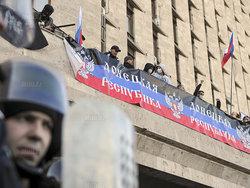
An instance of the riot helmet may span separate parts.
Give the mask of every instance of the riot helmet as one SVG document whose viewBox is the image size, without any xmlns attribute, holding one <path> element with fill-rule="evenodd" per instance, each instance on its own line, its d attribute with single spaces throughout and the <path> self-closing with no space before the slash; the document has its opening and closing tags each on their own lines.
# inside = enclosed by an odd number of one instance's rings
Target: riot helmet
<svg viewBox="0 0 250 188">
<path fill-rule="evenodd" d="M 54 122 L 54 126 L 52 132 L 52 137 L 50 145 L 46 154 L 42 160 L 43 163 L 49 160 L 56 154 L 60 152 L 61 130 L 62 124 L 62 120 L 67 108 L 68 102 L 67 104 L 66 90 L 62 74 L 58 71 L 47 66 L 38 64 L 34 64 L 35 61 L 32 62 L 24 59 L 20 60 L 16 59 L 17 60 L 11 60 L 0 64 L 0 109 L 3 113 L 6 118 L 10 117 L 18 113 L 25 111 L 39 111 L 44 113 L 50 116 Z"/>
</svg>

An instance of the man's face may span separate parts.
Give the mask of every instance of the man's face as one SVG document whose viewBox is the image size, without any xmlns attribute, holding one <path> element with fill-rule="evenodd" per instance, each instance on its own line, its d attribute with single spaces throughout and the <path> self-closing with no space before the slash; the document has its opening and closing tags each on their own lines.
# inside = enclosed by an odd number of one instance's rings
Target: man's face
<svg viewBox="0 0 250 188">
<path fill-rule="evenodd" d="M 150 70 L 149 68 L 147 72 L 150 74 L 152 74 L 153 70 L 153 68 L 150 68 Z"/>
<path fill-rule="evenodd" d="M 198 94 L 198 97 L 202 99 L 203 99 L 204 96 L 204 92 L 200 91 Z"/>
<path fill-rule="evenodd" d="M 159 66 L 156 67 L 156 72 L 161 75 L 163 75 L 163 71 L 161 67 Z"/>
<path fill-rule="evenodd" d="M 32 166 L 36 166 L 46 154 L 50 144 L 52 135 L 51 136 L 51 131 L 53 127 L 52 119 L 47 115 L 43 113 L 35 111 L 26 111 L 28 112 L 23 112 L 16 115 L 5 120 L 5 122 L 7 129 L 7 144 L 13 155 L 16 159 L 23 161 Z"/>
<path fill-rule="evenodd" d="M 134 64 L 133 60 L 127 60 L 127 61 L 130 65 L 134 65 Z"/>
<path fill-rule="evenodd" d="M 117 56 L 118 52 L 114 49 L 111 49 L 111 53 L 113 56 Z"/>
<path fill-rule="evenodd" d="M 184 91 L 185 91 L 185 89 L 183 85 L 180 85 L 178 88 Z"/>
<path fill-rule="evenodd" d="M 243 122 L 248 122 L 249 120 L 249 118 L 248 117 L 244 117 L 243 120 Z"/>
</svg>

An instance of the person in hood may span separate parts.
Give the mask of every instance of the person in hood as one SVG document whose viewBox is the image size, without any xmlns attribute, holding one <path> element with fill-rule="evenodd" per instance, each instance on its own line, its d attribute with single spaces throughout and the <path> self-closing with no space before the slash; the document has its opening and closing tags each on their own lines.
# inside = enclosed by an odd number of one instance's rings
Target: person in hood
<svg viewBox="0 0 250 188">
<path fill-rule="evenodd" d="M 114 45 L 113 45 L 110 50 L 109 52 L 105 52 L 104 54 L 105 54 L 111 58 L 118 60 L 118 57 L 117 56 L 119 52 L 121 52 L 120 48 L 118 46 Z"/>
<path fill-rule="evenodd" d="M 250 124 L 250 118 L 248 116 L 244 116 L 243 119 L 243 123 L 244 123 L 248 125 Z"/>
<path fill-rule="evenodd" d="M 169 84 L 171 84 L 171 80 L 169 78 L 166 73 L 166 68 L 164 64 L 158 64 L 155 69 L 155 73 L 152 75 L 155 76 L 157 78 L 162 80 Z"/>
<path fill-rule="evenodd" d="M 126 67 L 128 69 L 134 69 L 134 61 L 133 57 L 129 56 L 126 56 L 124 59 L 124 67 Z"/>
<path fill-rule="evenodd" d="M 155 70 L 155 66 L 153 64 L 149 63 L 147 63 L 144 68 L 144 71 L 150 74 L 153 74 Z"/>
<path fill-rule="evenodd" d="M 35 12 L 34 14 L 34 18 L 36 22 L 44 22 L 44 26 L 43 27 L 48 30 L 53 31 L 53 19 L 50 17 L 54 11 L 54 9 L 51 5 L 47 4 L 48 5 L 45 5 L 42 11 L 43 12 Z"/>
<path fill-rule="evenodd" d="M 15 167 L 17 176 L 18 176 L 24 188 L 55 188 L 60 186 L 56 181 L 43 176 L 42 171 L 43 166 L 56 155 L 60 152 L 61 130 L 63 117 L 66 112 L 68 104 L 66 94 L 66 89 L 62 74 L 52 68 L 32 63 L 26 60 L 12 60 L 0 64 L 0 109 L 4 115 L 3 124 L 4 122 L 7 132 L 6 146 L 8 149 L 8 154 L 9 158 L 13 163 Z"/>
</svg>

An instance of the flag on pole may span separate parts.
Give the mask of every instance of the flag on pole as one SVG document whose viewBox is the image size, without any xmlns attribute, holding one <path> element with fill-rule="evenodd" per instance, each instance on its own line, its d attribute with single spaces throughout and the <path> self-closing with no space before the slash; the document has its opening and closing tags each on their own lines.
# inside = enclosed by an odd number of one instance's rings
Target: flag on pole
<svg viewBox="0 0 250 188">
<path fill-rule="evenodd" d="M 234 37 L 233 33 L 232 31 L 232 33 L 229 46 L 228 49 L 225 50 L 225 52 L 224 56 L 222 60 L 222 67 L 225 65 L 228 60 L 229 60 L 230 56 L 233 56 L 234 47 L 233 40 L 233 35 Z"/>
<path fill-rule="evenodd" d="M 76 42 L 80 45 L 82 45 L 82 12 L 81 7 L 80 7 L 78 19 L 76 27 L 76 31 L 75 38 Z"/>
</svg>

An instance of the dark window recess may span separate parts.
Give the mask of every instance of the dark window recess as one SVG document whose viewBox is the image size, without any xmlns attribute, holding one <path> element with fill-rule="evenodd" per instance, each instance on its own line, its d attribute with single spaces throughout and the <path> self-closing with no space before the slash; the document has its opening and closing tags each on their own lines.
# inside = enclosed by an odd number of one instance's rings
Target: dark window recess
<svg viewBox="0 0 250 188">
<path fill-rule="evenodd" d="M 224 6 L 228 8 L 229 8 L 229 6 L 226 2 L 225 0 L 224 1 Z"/>
<path fill-rule="evenodd" d="M 101 3 L 101 5 L 104 9 L 106 6 L 106 0 L 102 0 Z"/>
<path fill-rule="evenodd" d="M 106 19 L 104 14 L 102 13 L 105 12 L 105 8 L 103 7 L 102 7 L 101 22 L 101 52 L 106 52 Z"/>
<path fill-rule="evenodd" d="M 245 6 L 245 5 L 242 0 L 240 0 L 241 5 Z"/>
<path fill-rule="evenodd" d="M 242 8 L 241 7 L 241 11 L 245 14 L 246 14 L 245 10 Z"/>
<path fill-rule="evenodd" d="M 177 80 L 180 84 L 181 82 L 180 70 L 179 57 L 179 56 L 176 52 L 175 54 L 176 68 Z"/>
<path fill-rule="evenodd" d="M 134 15 L 133 8 L 128 2 L 127 5 L 127 31 L 128 37 L 133 40 L 134 40 L 134 32 L 133 34 L 134 26 Z"/>
<path fill-rule="evenodd" d="M 177 1 L 173 0 L 171 2 L 173 8 L 176 9 L 176 2 Z"/>
<path fill-rule="evenodd" d="M 177 31 L 177 22 L 175 17 L 173 17 L 173 26 L 174 40 L 175 44 L 178 45 Z"/>
<path fill-rule="evenodd" d="M 156 31 L 154 29 L 153 32 L 153 41 L 154 55 L 157 59 L 157 62 L 159 58 L 158 55 L 158 35 Z"/>
<path fill-rule="evenodd" d="M 156 0 L 151 0 L 151 5 L 152 17 L 154 20 L 157 16 L 156 11 Z"/>
<path fill-rule="evenodd" d="M 133 57 L 134 61 L 134 67 L 136 67 L 135 56 L 135 49 L 133 48 L 129 45 L 128 46 L 128 55 L 132 57 Z"/>
<path fill-rule="evenodd" d="M 194 70 L 195 80 L 196 87 L 198 84 L 198 74 L 197 70 Z"/>
</svg>

